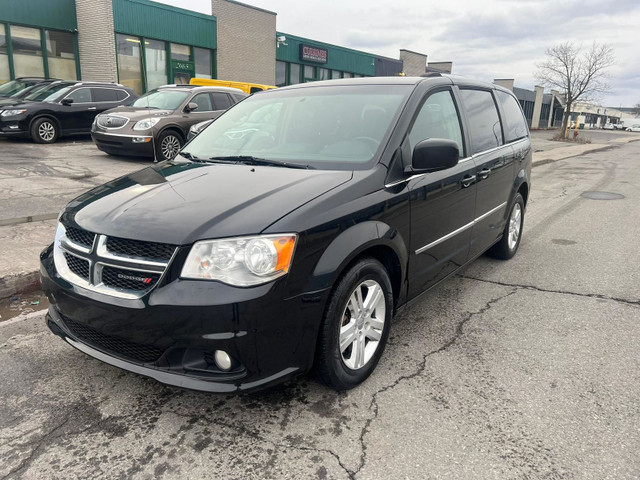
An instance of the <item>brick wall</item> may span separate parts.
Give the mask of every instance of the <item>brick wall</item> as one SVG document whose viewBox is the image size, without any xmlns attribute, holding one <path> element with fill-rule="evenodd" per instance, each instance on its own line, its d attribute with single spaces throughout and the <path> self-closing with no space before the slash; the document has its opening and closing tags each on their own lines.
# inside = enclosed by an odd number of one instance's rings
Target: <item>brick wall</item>
<svg viewBox="0 0 640 480">
<path fill-rule="evenodd" d="M 276 37 L 276 14 L 265 10 L 249 6 L 235 1 L 223 0 L 212 0 L 212 14 L 217 17 L 217 75 L 218 79 L 275 85 Z"/>
<path fill-rule="evenodd" d="M 400 58 L 403 62 L 403 71 L 406 76 L 419 76 L 425 73 L 426 69 L 427 61 L 427 55 L 422 54 L 414 52 L 408 50 L 400 49 Z"/>
<path fill-rule="evenodd" d="M 77 17 L 79 53 L 82 80 L 117 82 L 117 74 L 114 31 L 112 0 L 75 0 Z"/>
</svg>

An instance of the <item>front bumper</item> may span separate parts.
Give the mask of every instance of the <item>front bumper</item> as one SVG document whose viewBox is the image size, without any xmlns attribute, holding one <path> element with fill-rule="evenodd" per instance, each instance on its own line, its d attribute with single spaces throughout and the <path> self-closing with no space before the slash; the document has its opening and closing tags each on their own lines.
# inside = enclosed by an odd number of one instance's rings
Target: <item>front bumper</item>
<svg viewBox="0 0 640 480">
<path fill-rule="evenodd" d="M 164 282 L 141 299 L 128 300 L 90 291 L 71 284 L 59 276 L 55 269 L 51 246 L 41 253 L 41 272 L 43 288 L 51 302 L 47 322 L 50 329 L 74 347 L 93 357 L 120 368 L 153 378 L 162 383 L 197 390 L 222 393 L 245 392 L 261 389 L 304 373 L 312 367 L 317 335 L 322 315 L 325 296 L 323 292 L 286 298 L 285 289 L 286 277 L 273 283 L 253 288 L 235 288 L 217 282 L 176 280 Z M 233 358 L 233 367 L 227 372 L 208 361 L 215 350 L 223 350 Z"/>
<path fill-rule="evenodd" d="M 94 128 L 91 133 L 92 138 L 98 149 L 107 153 L 116 155 L 154 157 L 154 148 L 152 136 L 145 134 L 136 135 L 130 134 L 126 134 L 106 133 L 99 131 Z"/>
<path fill-rule="evenodd" d="M 29 127 L 28 123 L 24 117 L 0 117 L 0 137 L 18 137 L 25 138 L 30 136 Z"/>
</svg>

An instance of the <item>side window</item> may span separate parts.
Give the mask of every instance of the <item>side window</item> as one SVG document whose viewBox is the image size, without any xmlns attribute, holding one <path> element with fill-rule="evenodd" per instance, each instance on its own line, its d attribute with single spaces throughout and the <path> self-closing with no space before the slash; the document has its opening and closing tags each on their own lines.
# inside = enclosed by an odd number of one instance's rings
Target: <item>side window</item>
<svg viewBox="0 0 640 480">
<path fill-rule="evenodd" d="M 511 142 L 526 137 L 528 134 L 527 124 L 524 117 L 518 101 L 512 96 L 502 91 L 496 91 L 496 96 L 500 104 L 505 117 L 503 121 L 505 133 L 505 142 Z"/>
<path fill-rule="evenodd" d="M 118 100 L 117 91 L 113 89 L 99 88 L 93 88 L 91 89 L 94 102 L 117 102 Z"/>
<path fill-rule="evenodd" d="M 213 92 L 211 95 L 213 99 L 215 106 L 215 110 L 225 110 L 229 108 L 232 104 L 227 93 Z"/>
<path fill-rule="evenodd" d="M 263 89 L 258 87 L 251 87 L 250 89 L 250 93 L 255 93 L 261 91 L 263 91 Z"/>
<path fill-rule="evenodd" d="M 196 95 L 191 99 L 189 103 L 193 102 L 197 104 L 198 106 L 197 110 L 195 110 L 196 113 L 201 112 L 207 112 L 213 110 L 212 106 L 211 99 L 208 93 L 201 93 Z"/>
<path fill-rule="evenodd" d="M 500 120 L 493 97 L 490 91 L 461 89 L 460 91 L 463 105 L 468 121 L 471 140 L 471 154 L 473 154 L 494 148 L 503 144 Z"/>
<path fill-rule="evenodd" d="M 124 90 L 115 90 L 117 97 L 118 101 L 121 101 L 129 97 L 129 93 Z"/>
<path fill-rule="evenodd" d="M 64 98 L 72 99 L 74 104 L 81 103 L 91 103 L 92 101 L 91 93 L 91 89 L 87 88 L 80 88 L 75 90 Z"/>
<path fill-rule="evenodd" d="M 458 144 L 460 157 L 464 157 L 464 148 L 462 138 L 462 131 L 456 107 L 451 92 L 447 90 L 434 93 L 429 96 L 423 105 L 413 125 L 409 134 L 409 140 L 412 151 L 420 141 L 431 138 L 440 138 L 452 140 Z"/>
</svg>

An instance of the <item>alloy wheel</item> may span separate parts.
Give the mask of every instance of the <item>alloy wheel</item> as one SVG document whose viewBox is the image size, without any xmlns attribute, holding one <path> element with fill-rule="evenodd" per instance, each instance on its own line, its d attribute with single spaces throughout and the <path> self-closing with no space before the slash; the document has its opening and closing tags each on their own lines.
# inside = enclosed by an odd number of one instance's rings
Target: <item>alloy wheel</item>
<svg viewBox="0 0 640 480">
<path fill-rule="evenodd" d="M 519 203 L 515 203 L 514 207 L 512 211 L 509 223 L 508 243 L 509 249 L 513 250 L 516 246 L 519 238 L 522 224 L 521 220 L 522 218 L 522 211 L 521 207 Z"/>
<path fill-rule="evenodd" d="M 39 125 L 38 130 L 38 134 L 41 139 L 46 142 L 49 142 L 53 140 L 55 136 L 55 127 L 52 123 L 48 121 L 44 121 Z"/>
<path fill-rule="evenodd" d="M 358 285 L 351 294 L 343 313 L 339 336 L 339 345 L 342 361 L 350 369 L 357 370 L 365 366 L 374 355 L 379 345 L 385 325 L 386 309 L 385 294 L 380 284 L 373 280 L 366 280 Z"/>
<path fill-rule="evenodd" d="M 165 159 L 172 159 L 176 156 L 179 151 L 181 146 L 179 138 L 174 135 L 167 135 L 162 139 L 161 146 L 161 150 L 162 154 Z"/>
</svg>

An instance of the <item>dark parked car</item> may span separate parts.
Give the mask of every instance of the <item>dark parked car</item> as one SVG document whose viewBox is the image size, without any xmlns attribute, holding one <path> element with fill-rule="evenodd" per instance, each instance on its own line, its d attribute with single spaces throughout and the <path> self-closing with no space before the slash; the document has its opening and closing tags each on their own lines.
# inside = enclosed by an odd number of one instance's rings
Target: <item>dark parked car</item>
<svg viewBox="0 0 640 480">
<path fill-rule="evenodd" d="M 20 103 L 29 95 L 52 83 L 59 81 L 58 79 L 42 79 L 34 83 L 25 83 L 24 87 L 9 95 L 0 95 L 0 108 L 10 105 L 16 105 Z M 6 83 L 0 87 L 1 89 Z"/>
<path fill-rule="evenodd" d="M 391 77 L 334 80 L 287 87 L 251 96 L 226 112 L 190 142 L 173 161 L 164 162 L 105 184 L 75 199 L 62 211 L 54 243 L 41 253 L 42 284 L 51 303 L 47 318 L 50 329 L 78 349 L 105 362 L 177 386 L 215 392 L 249 391 L 278 383 L 315 368 L 322 380 L 337 390 L 351 389 L 367 378 L 382 355 L 394 312 L 486 251 L 503 260 L 512 257 L 518 249 L 530 187 L 531 149 L 529 133 L 520 105 L 512 93 L 500 87 L 450 76 L 431 76 L 427 78 Z"/>
<path fill-rule="evenodd" d="M 140 97 L 128 107 L 111 110 L 97 117 L 92 127 L 92 137 L 97 147 L 108 154 L 142 156 L 163 160 L 172 159 L 186 142 L 189 130 L 193 124 L 216 118 L 247 95 L 238 89 L 225 87 L 203 87 L 191 85 L 168 85 L 152 91 Z"/>
<path fill-rule="evenodd" d="M 128 103 L 138 97 L 132 89 L 119 84 L 92 82 L 55 82 L 26 96 L 22 102 L 15 105 L 0 107 L 0 136 L 14 136 L 30 138 L 39 143 L 53 143 L 61 136 L 70 134 L 89 133 L 96 114 L 120 105 Z"/>
<path fill-rule="evenodd" d="M 44 82 L 49 82 L 60 79 L 49 79 L 42 77 L 20 77 L 5 83 L 0 84 L 0 97 L 10 97 L 26 88 L 31 87 Z"/>
</svg>

